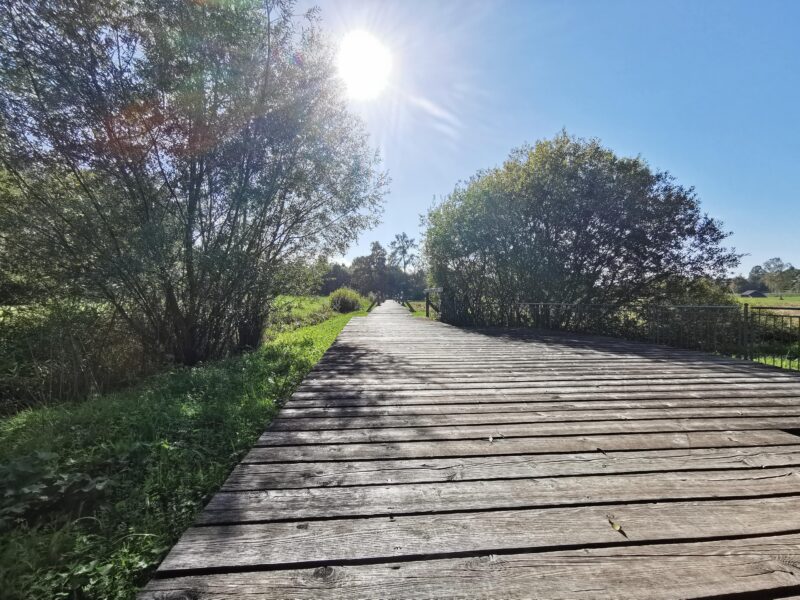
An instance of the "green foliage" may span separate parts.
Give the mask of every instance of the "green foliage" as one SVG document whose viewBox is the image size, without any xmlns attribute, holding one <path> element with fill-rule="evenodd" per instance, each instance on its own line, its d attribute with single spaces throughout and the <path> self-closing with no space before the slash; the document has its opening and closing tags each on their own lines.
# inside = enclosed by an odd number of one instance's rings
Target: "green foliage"
<svg viewBox="0 0 800 600">
<path fill-rule="evenodd" d="M 364 295 L 372 293 L 382 297 L 402 297 L 406 299 L 422 297 L 425 286 L 425 273 L 420 269 L 415 271 L 407 272 L 406 267 L 415 263 L 415 256 L 411 251 L 416 243 L 405 234 L 399 234 L 392 244 L 393 252 L 389 255 L 379 242 L 372 242 L 370 254 L 354 258 L 350 269 L 350 279 L 354 288 Z"/>
<path fill-rule="evenodd" d="M 332 50 L 319 29 L 315 10 L 300 16 L 290 0 L 219 2 L 163 2 L 159 0 L 117 0 L 76 3 L 70 0 L 8 0 L 0 14 L 0 159 L 5 171 L 0 174 L 0 263 L 15 265 L 0 285 L 13 289 L 17 273 L 49 287 L 48 298 L 63 294 L 112 306 L 149 352 L 189 365 L 257 346 L 268 319 L 267 299 L 277 290 L 299 292 L 292 282 L 308 280 L 307 266 L 319 255 L 342 254 L 359 233 L 376 222 L 387 182 L 360 122 L 349 110 L 334 70 Z"/>
<path fill-rule="evenodd" d="M 322 283 L 320 293 L 323 295 L 329 295 L 334 291 L 342 287 L 351 287 L 351 275 L 350 270 L 345 264 L 333 263 L 329 265 L 322 277 Z"/>
<path fill-rule="evenodd" d="M 740 293 L 750 290 L 765 292 L 769 291 L 780 296 L 793 293 L 800 292 L 800 269 L 796 268 L 790 263 L 785 263 L 782 259 L 775 257 L 766 261 L 761 265 L 757 265 L 752 268 L 747 278 L 740 276 L 734 277 L 731 281 L 732 288 L 735 292 Z"/>
<path fill-rule="evenodd" d="M 341 313 L 346 313 L 361 310 L 367 301 L 354 290 L 349 288 L 341 288 L 330 294 L 330 307 L 335 311 Z"/>
<path fill-rule="evenodd" d="M 4 529 L 0 533 L 0 587 L 6 600 L 76 598 L 106 600 L 131 598 L 174 542 L 266 426 L 280 404 L 322 355 L 351 316 L 339 315 L 316 325 L 279 333 L 259 350 L 226 360 L 154 376 L 135 389 L 92 398 L 82 403 L 28 409 L 0 422 L 0 479 L 4 492 L 0 509 Z"/>
<path fill-rule="evenodd" d="M 288 329 L 294 329 L 298 327 L 316 324 L 329 319 L 332 315 L 329 298 L 321 296 L 300 296 L 282 295 L 275 298 L 271 304 L 269 320 L 270 326 L 268 331 L 273 332 Z"/>
<path fill-rule="evenodd" d="M 92 393 L 100 393 L 127 385 L 144 375 L 153 373 L 161 366 L 153 357 L 147 354 L 138 339 L 132 336 L 126 325 L 107 304 L 69 301 L 52 301 L 48 303 L 0 308 L 0 412 L 9 412 L 26 406 L 60 400 L 80 400 Z"/>
<path fill-rule="evenodd" d="M 641 158 L 620 158 L 595 140 L 581 140 L 562 133 L 554 138 L 514 150 L 502 167 L 479 173 L 430 211 L 424 249 L 432 281 L 444 288 L 442 314 L 450 321 L 501 323 L 511 318 L 516 302 L 621 303 L 636 301 L 670 302 L 669 291 L 676 289 L 676 284 L 702 277 L 717 279 L 738 262 L 738 256 L 721 245 L 727 235 L 718 222 L 704 215 L 692 190 L 677 185 L 668 173 L 652 171 Z"/>
<path fill-rule="evenodd" d="M 416 254 L 413 252 L 418 246 L 415 240 L 404 232 L 396 235 L 394 239 L 390 244 L 390 263 L 394 266 L 401 266 L 404 274 L 406 272 L 407 266 L 412 265 L 416 262 Z"/>
</svg>

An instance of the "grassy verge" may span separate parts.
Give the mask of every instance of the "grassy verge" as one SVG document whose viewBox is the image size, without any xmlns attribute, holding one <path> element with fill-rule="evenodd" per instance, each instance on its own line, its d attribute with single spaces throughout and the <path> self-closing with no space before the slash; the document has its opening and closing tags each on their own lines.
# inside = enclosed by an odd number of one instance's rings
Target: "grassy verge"
<svg viewBox="0 0 800 600">
<path fill-rule="evenodd" d="M 6 494 L 0 498 L 0 587 L 6 600 L 37 598 L 113 599 L 132 598 L 137 588 L 146 581 L 155 566 L 273 417 L 278 407 L 330 345 L 352 315 L 357 313 L 333 316 L 320 323 L 278 333 L 258 351 L 243 356 L 152 377 L 134 389 L 91 398 L 83 402 L 25 410 L 0 422 L 0 482 Z"/>
</svg>

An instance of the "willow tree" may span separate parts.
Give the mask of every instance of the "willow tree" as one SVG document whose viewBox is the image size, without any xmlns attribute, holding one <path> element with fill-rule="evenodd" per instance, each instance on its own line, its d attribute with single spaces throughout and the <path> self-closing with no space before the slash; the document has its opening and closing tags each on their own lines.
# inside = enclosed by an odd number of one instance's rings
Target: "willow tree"
<svg viewBox="0 0 800 600">
<path fill-rule="evenodd" d="M 62 288 L 110 303 L 149 346 L 188 364 L 258 343 L 275 277 L 281 264 L 344 251 L 360 232 L 375 223 L 387 183 L 360 123 L 349 113 L 333 71 L 331 51 L 319 31 L 315 13 L 295 16 L 293 2 L 244 0 L 205 2 L 165 2 L 161 0 L 8 0 L 0 9 L 0 161 L 17 191 L 0 208 L 0 225 L 4 233 L 4 259 Z"/>
<path fill-rule="evenodd" d="M 664 301 L 687 295 L 687 287 L 703 289 L 698 283 L 723 276 L 738 263 L 738 255 L 722 245 L 727 235 L 719 222 L 703 213 L 694 190 L 679 185 L 668 173 L 654 171 L 640 158 L 621 158 L 595 140 L 581 140 L 562 133 L 554 138 L 514 150 L 502 167 L 480 173 L 456 189 L 427 215 L 428 226 L 424 248 L 432 279 L 443 288 L 459 319 L 480 322 L 502 321 L 518 302 L 597 303 L 620 305 L 633 302 Z"/>
</svg>

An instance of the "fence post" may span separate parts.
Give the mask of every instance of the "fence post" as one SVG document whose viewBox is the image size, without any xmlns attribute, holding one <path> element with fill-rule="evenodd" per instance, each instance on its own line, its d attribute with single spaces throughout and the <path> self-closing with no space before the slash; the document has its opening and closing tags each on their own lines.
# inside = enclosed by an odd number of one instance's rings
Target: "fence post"
<svg viewBox="0 0 800 600">
<path fill-rule="evenodd" d="M 426 318 L 430 318 L 430 292 L 426 290 L 425 293 L 425 310 Z"/>
<path fill-rule="evenodd" d="M 743 344 L 744 358 L 749 360 L 751 359 L 750 346 L 750 328 L 749 307 L 749 303 L 744 303 L 743 308 Z"/>
</svg>

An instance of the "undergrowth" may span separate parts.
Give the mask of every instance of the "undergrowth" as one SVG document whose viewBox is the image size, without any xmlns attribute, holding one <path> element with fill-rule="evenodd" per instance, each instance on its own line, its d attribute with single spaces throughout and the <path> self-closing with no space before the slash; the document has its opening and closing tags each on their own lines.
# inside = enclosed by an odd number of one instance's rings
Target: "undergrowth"
<svg viewBox="0 0 800 600">
<path fill-rule="evenodd" d="M 5 493 L 0 500 L 0 588 L 5 599 L 128 599 L 146 581 L 156 565 L 264 429 L 280 405 L 323 354 L 352 315 L 338 315 L 316 324 L 279 333 L 258 351 L 237 357 L 152 377 L 134 389 L 93 397 L 83 402 L 32 408 L 0 421 L 0 484 Z"/>
</svg>

